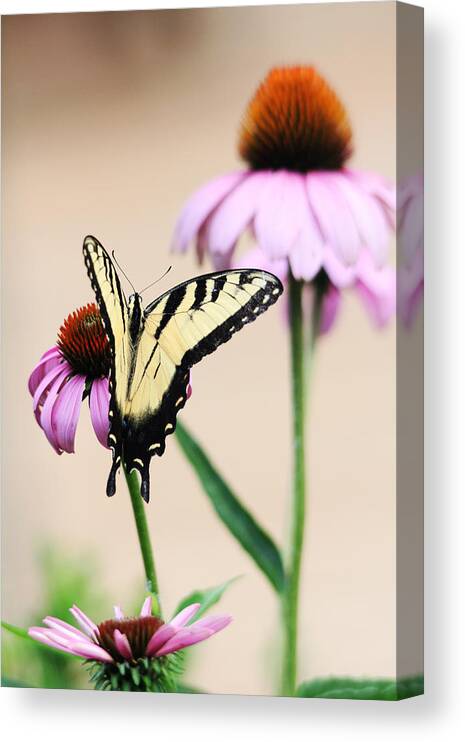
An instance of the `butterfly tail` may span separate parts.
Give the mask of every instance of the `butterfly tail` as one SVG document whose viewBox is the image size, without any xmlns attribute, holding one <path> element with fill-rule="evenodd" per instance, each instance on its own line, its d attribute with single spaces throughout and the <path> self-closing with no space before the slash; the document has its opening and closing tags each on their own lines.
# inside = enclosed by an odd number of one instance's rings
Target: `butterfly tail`
<svg viewBox="0 0 465 742">
<path fill-rule="evenodd" d="M 108 477 L 106 491 L 107 496 L 110 497 L 114 495 L 116 491 L 116 475 L 120 467 L 121 461 L 120 457 L 115 455 L 111 469 Z"/>
</svg>

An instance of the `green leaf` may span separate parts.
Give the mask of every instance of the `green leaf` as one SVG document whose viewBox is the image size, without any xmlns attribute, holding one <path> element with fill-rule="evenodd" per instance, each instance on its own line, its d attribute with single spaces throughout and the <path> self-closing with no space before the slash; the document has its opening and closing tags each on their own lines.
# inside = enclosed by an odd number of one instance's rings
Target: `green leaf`
<svg viewBox="0 0 465 742">
<path fill-rule="evenodd" d="M 176 437 L 180 446 L 196 473 L 207 495 L 220 518 L 231 533 L 248 553 L 267 577 L 277 592 L 282 592 L 284 585 L 284 570 L 280 552 L 271 538 L 234 494 L 228 485 L 213 465 L 200 445 L 178 420 L 176 431 Z"/>
<path fill-rule="evenodd" d="M 299 687 L 296 694 L 298 697 L 370 700 L 396 701 L 420 695 L 424 693 L 424 686 L 423 675 L 417 675 L 397 679 L 338 677 L 322 678 L 304 682 Z"/>
<path fill-rule="evenodd" d="M 1 676 L 1 687 L 22 688 L 29 688 L 33 686 L 20 681 L 10 678 L 6 676 Z"/>
<path fill-rule="evenodd" d="M 198 620 L 205 612 L 219 601 L 225 591 L 238 577 L 235 577 L 222 584 L 202 591 L 200 590 L 194 591 L 184 598 L 178 605 L 174 614 L 175 615 L 192 603 L 200 603 L 199 609 L 192 620 Z"/>
<path fill-rule="evenodd" d="M 40 648 L 57 655 L 69 657 L 69 658 L 82 659 L 76 656 L 47 645 L 37 642 L 34 638 L 30 637 L 26 630 L 3 621 L 1 623 L 2 628 L 7 631 L 22 639 L 34 644 L 38 644 Z"/>
</svg>

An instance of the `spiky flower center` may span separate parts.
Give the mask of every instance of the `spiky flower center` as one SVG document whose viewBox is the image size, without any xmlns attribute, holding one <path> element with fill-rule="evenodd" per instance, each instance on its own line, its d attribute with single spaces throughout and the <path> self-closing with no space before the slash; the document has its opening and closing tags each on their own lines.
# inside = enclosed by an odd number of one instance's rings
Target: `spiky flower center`
<svg viewBox="0 0 465 742">
<path fill-rule="evenodd" d="M 98 308 L 93 302 L 76 310 L 66 318 L 59 330 L 57 343 L 62 354 L 70 364 L 75 372 L 86 376 L 91 379 L 103 377 L 109 375 L 111 357 L 109 344 Z"/>
<path fill-rule="evenodd" d="M 115 660 L 119 661 L 123 659 L 121 655 L 116 647 L 114 639 L 114 633 L 116 629 L 126 636 L 129 642 L 134 660 L 137 660 L 144 657 L 147 645 L 152 636 L 163 624 L 161 620 L 154 616 L 142 616 L 136 618 L 110 619 L 103 622 L 98 626 L 99 636 L 99 644 L 110 653 Z"/>
<path fill-rule="evenodd" d="M 299 172 L 340 169 L 351 153 L 352 132 L 345 108 L 333 90 L 313 67 L 297 66 L 272 69 L 258 88 L 247 109 L 240 129 L 239 154 L 254 169 L 285 169 Z"/>
</svg>

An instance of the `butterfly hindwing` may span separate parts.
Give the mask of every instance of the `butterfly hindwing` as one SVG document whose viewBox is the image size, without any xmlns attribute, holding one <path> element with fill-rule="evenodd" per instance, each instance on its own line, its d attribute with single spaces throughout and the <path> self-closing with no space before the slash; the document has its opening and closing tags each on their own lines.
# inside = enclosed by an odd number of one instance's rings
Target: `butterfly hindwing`
<svg viewBox="0 0 465 742">
<path fill-rule="evenodd" d="M 282 291 L 282 285 L 274 275 L 258 270 L 230 270 L 199 277 L 179 285 L 150 304 L 145 311 L 145 324 L 137 351 L 136 369 L 128 389 L 125 417 L 129 423 L 125 440 L 124 455 L 127 465 L 140 471 L 144 488 L 144 479 L 148 483 L 148 470 L 151 456 L 164 454 L 166 435 L 175 431 L 177 413 L 186 403 L 189 369 L 206 355 L 212 352 L 246 324 L 252 321 L 276 301 Z"/>
</svg>

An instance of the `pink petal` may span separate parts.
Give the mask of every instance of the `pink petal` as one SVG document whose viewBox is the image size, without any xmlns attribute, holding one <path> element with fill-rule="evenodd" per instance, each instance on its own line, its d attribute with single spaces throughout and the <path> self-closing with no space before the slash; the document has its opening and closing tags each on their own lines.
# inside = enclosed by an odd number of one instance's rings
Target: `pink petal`
<svg viewBox="0 0 465 742">
<path fill-rule="evenodd" d="M 45 398 L 49 391 L 49 388 L 58 375 L 65 373 L 65 377 L 72 374 L 71 366 L 63 359 L 58 363 L 53 364 L 37 385 L 33 397 L 33 411 L 36 413 L 38 407 L 44 402 Z"/>
<path fill-rule="evenodd" d="M 62 620 L 51 616 L 47 616 L 47 617 L 43 619 L 43 623 L 47 626 L 67 636 L 72 636 L 83 641 L 87 641 L 87 637 L 79 630 L 73 626 Z"/>
<path fill-rule="evenodd" d="M 151 657 L 168 641 L 177 633 L 178 629 L 169 624 L 165 624 L 154 633 L 148 643 L 145 652 L 146 656 Z"/>
<path fill-rule="evenodd" d="M 140 616 L 150 616 L 152 613 L 152 598 L 153 597 L 149 596 L 144 600 L 144 602 L 141 609 Z"/>
<path fill-rule="evenodd" d="M 201 629 L 207 629 L 215 633 L 221 630 L 231 623 L 233 617 L 229 615 L 218 615 L 216 616 L 211 616 L 203 618 L 197 621 L 189 627 L 196 630 Z"/>
<path fill-rule="evenodd" d="M 200 607 L 200 603 L 193 603 L 186 607 L 177 614 L 169 623 L 172 627 L 184 627 L 195 615 L 198 611 Z"/>
<path fill-rule="evenodd" d="M 341 292 L 337 287 L 332 284 L 330 284 L 323 298 L 321 310 L 320 329 L 320 333 L 323 334 L 327 333 L 333 326 L 340 308 L 341 298 Z"/>
<path fill-rule="evenodd" d="M 295 209 L 296 217 L 302 226 L 290 253 L 289 260 L 292 273 L 295 278 L 310 281 L 316 276 L 322 266 L 324 250 L 324 244 L 322 234 L 316 221 L 307 196 L 305 185 L 305 180 L 302 176 L 299 182 L 300 188 L 300 196 L 297 196 L 298 191 L 296 191 Z"/>
<path fill-rule="evenodd" d="M 53 406 L 52 413 L 52 425 L 59 448 L 68 453 L 74 453 L 75 436 L 81 408 L 82 398 L 86 380 L 83 375 L 78 374 L 70 378 L 62 387 Z"/>
<path fill-rule="evenodd" d="M 85 659 L 89 659 L 109 663 L 114 663 L 113 659 L 108 652 L 98 645 L 89 643 L 85 644 L 74 643 L 71 646 L 72 651 Z"/>
<path fill-rule="evenodd" d="M 368 313 L 376 326 L 381 327 L 385 325 L 395 310 L 395 305 L 392 304 L 388 297 L 380 297 L 372 293 L 362 282 L 357 282 L 356 287 L 357 292 Z"/>
<path fill-rule="evenodd" d="M 357 280 L 355 286 L 358 294 L 372 318 L 376 326 L 380 327 L 387 323 L 395 312 L 396 306 L 396 280 L 395 271 L 389 266 L 380 269 L 374 264 L 370 251 L 364 250 L 361 255 L 357 265 Z"/>
<path fill-rule="evenodd" d="M 377 173 L 366 171 L 361 171 L 350 169 L 344 169 L 343 171 L 346 176 L 352 178 L 368 192 L 380 201 L 381 205 L 385 208 L 386 216 L 393 215 L 396 209 L 396 190 L 393 184 L 385 178 Z"/>
<path fill-rule="evenodd" d="M 127 660 L 131 660 L 133 657 L 131 648 L 128 640 L 126 635 L 122 633 L 117 629 L 115 629 L 113 635 L 114 640 L 116 648 L 122 657 Z"/>
<path fill-rule="evenodd" d="M 180 628 L 171 639 L 166 642 L 156 653 L 156 656 L 162 656 L 179 650 L 204 640 L 226 627 L 232 621 L 232 617 L 227 615 L 219 616 L 206 617 L 185 628 Z"/>
<path fill-rule="evenodd" d="M 92 424 L 98 440 L 102 446 L 109 448 L 108 444 L 109 424 L 109 402 L 110 398 L 108 382 L 107 378 L 93 380 L 89 398 L 89 405 Z"/>
<path fill-rule="evenodd" d="M 216 208 L 231 191 L 246 177 L 247 172 L 234 172 L 219 177 L 207 183 L 193 194 L 185 204 L 176 224 L 172 244 L 172 250 L 184 253 L 189 244 L 193 240 L 212 210 Z"/>
<path fill-rule="evenodd" d="M 381 204 L 370 194 L 366 193 L 355 180 L 340 173 L 336 173 L 331 177 L 334 184 L 340 191 L 355 220 L 360 238 L 360 242 L 371 252 L 377 266 L 381 267 L 385 264 L 388 256 L 388 244 L 390 228 Z"/>
<path fill-rule="evenodd" d="M 115 605 L 114 608 L 114 614 L 116 619 L 120 620 L 124 619 L 124 614 L 121 608 L 120 607 Z"/>
<path fill-rule="evenodd" d="M 86 634 L 92 638 L 99 634 L 97 625 L 82 611 L 74 604 L 73 607 L 69 609 L 71 613 Z"/>
<path fill-rule="evenodd" d="M 288 257 L 292 247 L 296 241 L 303 226 L 302 191 L 301 183 L 303 175 L 282 171 L 267 172 L 267 182 L 262 189 L 256 217 L 254 221 L 255 234 L 259 245 L 271 260 Z"/>
<path fill-rule="evenodd" d="M 61 454 L 63 452 L 60 448 L 56 430 L 54 426 L 53 413 L 53 409 L 58 397 L 62 390 L 66 385 L 66 379 L 68 375 L 67 369 L 60 373 L 53 383 L 45 400 L 40 415 L 40 424 L 47 438 L 57 453 Z"/>
<path fill-rule="evenodd" d="M 327 250 L 332 249 L 341 262 L 345 265 L 351 265 L 356 262 L 360 248 L 360 239 L 355 221 L 350 209 L 335 183 L 333 173 L 325 172 L 314 172 L 307 175 L 307 191 L 312 208 L 323 235 Z"/>
<path fill-rule="evenodd" d="M 47 351 L 42 355 L 40 360 L 31 373 L 28 382 L 28 386 L 31 396 L 34 396 L 36 388 L 40 382 L 49 371 L 60 362 L 63 358 L 58 348 L 54 346 Z"/>
<path fill-rule="evenodd" d="M 231 251 L 241 235 L 251 222 L 256 212 L 263 187 L 269 177 L 268 173 L 258 172 L 251 172 L 227 195 L 212 215 L 209 225 L 208 234 L 209 250 L 213 253 L 225 254 Z"/>
<path fill-rule="evenodd" d="M 66 651 L 72 654 L 78 654 L 62 639 L 59 640 L 51 630 L 38 627 L 31 627 L 28 631 L 28 635 L 32 638 L 46 645 L 62 651 Z"/>
<path fill-rule="evenodd" d="M 332 284 L 339 288 L 344 288 L 353 285 L 356 275 L 356 265 L 346 266 L 334 252 L 331 248 L 326 248 L 323 262 L 324 268 Z"/>
<path fill-rule="evenodd" d="M 202 641 L 210 637 L 214 632 L 205 628 L 196 630 L 190 627 L 179 630 L 169 641 L 165 643 L 161 649 L 156 652 L 157 657 L 181 650 L 182 649 Z"/>
</svg>

